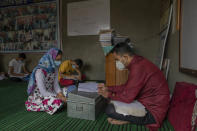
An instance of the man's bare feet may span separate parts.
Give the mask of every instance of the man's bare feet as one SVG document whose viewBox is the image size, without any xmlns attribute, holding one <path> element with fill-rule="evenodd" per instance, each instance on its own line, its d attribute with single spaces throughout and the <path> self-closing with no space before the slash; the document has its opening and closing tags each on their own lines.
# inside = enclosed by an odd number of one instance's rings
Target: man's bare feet
<svg viewBox="0 0 197 131">
<path fill-rule="evenodd" d="M 124 121 L 118 120 L 111 118 L 109 118 L 107 119 L 110 124 L 119 125 L 128 124 L 129 122 L 128 121 Z"/>
<path fill-rule="evenodd" d="M 113 119 L 109 117 L 110 118 L 107 118 L 108 121 L 110 124 Z"/>
</svg>

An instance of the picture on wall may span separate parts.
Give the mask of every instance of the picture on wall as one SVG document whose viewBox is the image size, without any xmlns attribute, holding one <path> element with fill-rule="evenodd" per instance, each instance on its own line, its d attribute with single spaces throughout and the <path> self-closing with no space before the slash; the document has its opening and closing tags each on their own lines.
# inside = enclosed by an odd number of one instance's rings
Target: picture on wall
<svg viewBox="0 0 197 131">
<path fill-rule="evenodd" d="M 56 2 L 41 2 L 43 3 L 30 4 L 32 5 L 19 6 L 0 8 L 0 51 L 1 53 L 6 52 L 16 52 L 20 51 L 25 52 L 44 52 L 53 47 L 59 48 L 58 35 L 57 7 Z"/>
<path fill-rule="evenodd" d="M 0 7 L 4 7 L 11 6 L 21 5 L 33 3 L 43 2 L 50 1 L 55 1 L 53 0 L 0 0 Z"/>
</svg>

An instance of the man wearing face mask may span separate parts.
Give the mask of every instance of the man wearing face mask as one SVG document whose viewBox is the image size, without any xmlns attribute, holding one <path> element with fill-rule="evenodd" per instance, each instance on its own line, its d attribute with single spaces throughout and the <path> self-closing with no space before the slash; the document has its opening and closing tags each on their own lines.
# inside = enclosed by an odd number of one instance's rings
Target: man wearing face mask
<svg viewBox="0 0 197 131">
<path fill-rule="evenodd" d="M 162 122 L 166 115 L 169 104 L 170 99 L 168 85 L 166 80 L 162 72 L 152 63 L 146 59 L 140 56 L 135 55 L 131 47 L 126 43 L 119 43 L 114 47 L 112 51 L 113 55 L 117 62 L 116 63 L 117 68 L 120 69 L 126 68 L 129 70 L 128 81 L 124 84 L 119 86 L 115 86 L 107 87 L 103 84 L 98 84 L 98 93 L 104 97 L 110 99 L 111 101 L 106 110 L 106 114 L 108 115 L 108 122 L 112 124 L 125 124 L 130 123 L 134 124 L 145 125 L 152 130 L 156 130 L 161 126 Z"/>
<path fill-rule="evenodd" d="M 27 75 L 31 74 L 26 70 L 25 65 L 25 64 L 24 60 L 26 59 L 26 55 L 24 53 L 20 53 L 17 58 L 13 59 L 9 62 L 9 65 L 8 74 L 11 80 L 18 81 L 22 81 L 24 77 L 25 78 Z"/>
<path fill-rule="evenodd" d="M 62 63 L 59 68 L 59 74 L 58 78 L 61 85 L 63 86 L 67 86 L 75 84 L 75 81 L 81 81 L 82 79 L 81 69 L 83 65 L 83 61 L 80 59 L 77 59 L 73 60 L 67 60 L 63 62 Z"/>
</svg>

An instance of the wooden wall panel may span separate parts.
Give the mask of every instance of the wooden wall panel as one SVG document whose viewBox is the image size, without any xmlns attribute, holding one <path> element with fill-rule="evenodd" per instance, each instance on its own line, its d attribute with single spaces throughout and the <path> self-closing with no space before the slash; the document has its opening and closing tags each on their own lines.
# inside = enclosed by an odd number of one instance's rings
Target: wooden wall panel
<svg viewBox="0 0 197 131">
<path fill-rule="evenodd" d="M 112 54 L 110 54 L 106 56 L 106 86 L 113 86 L 122 85 L 122 84 L 126 83 L 126 82 L 128 78 L 128 71 L 127 69 L 121 70 L 116 69 L 115 59 L 114 58 Z"/>
</svg>

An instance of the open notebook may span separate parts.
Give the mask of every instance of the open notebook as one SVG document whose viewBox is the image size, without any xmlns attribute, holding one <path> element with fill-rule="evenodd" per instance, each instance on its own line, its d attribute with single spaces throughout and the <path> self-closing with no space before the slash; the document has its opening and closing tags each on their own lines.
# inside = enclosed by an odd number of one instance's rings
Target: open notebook
<svg viewBox="0 0 197 131">
<path fill-rule="evenodd" d="M 85 83 L 79 83 L 78 87 L 78 91 L 89 92 L 98 92 L 97 87 L 98 83 L 94 82 L 87 82 Z"/>
</svg>

